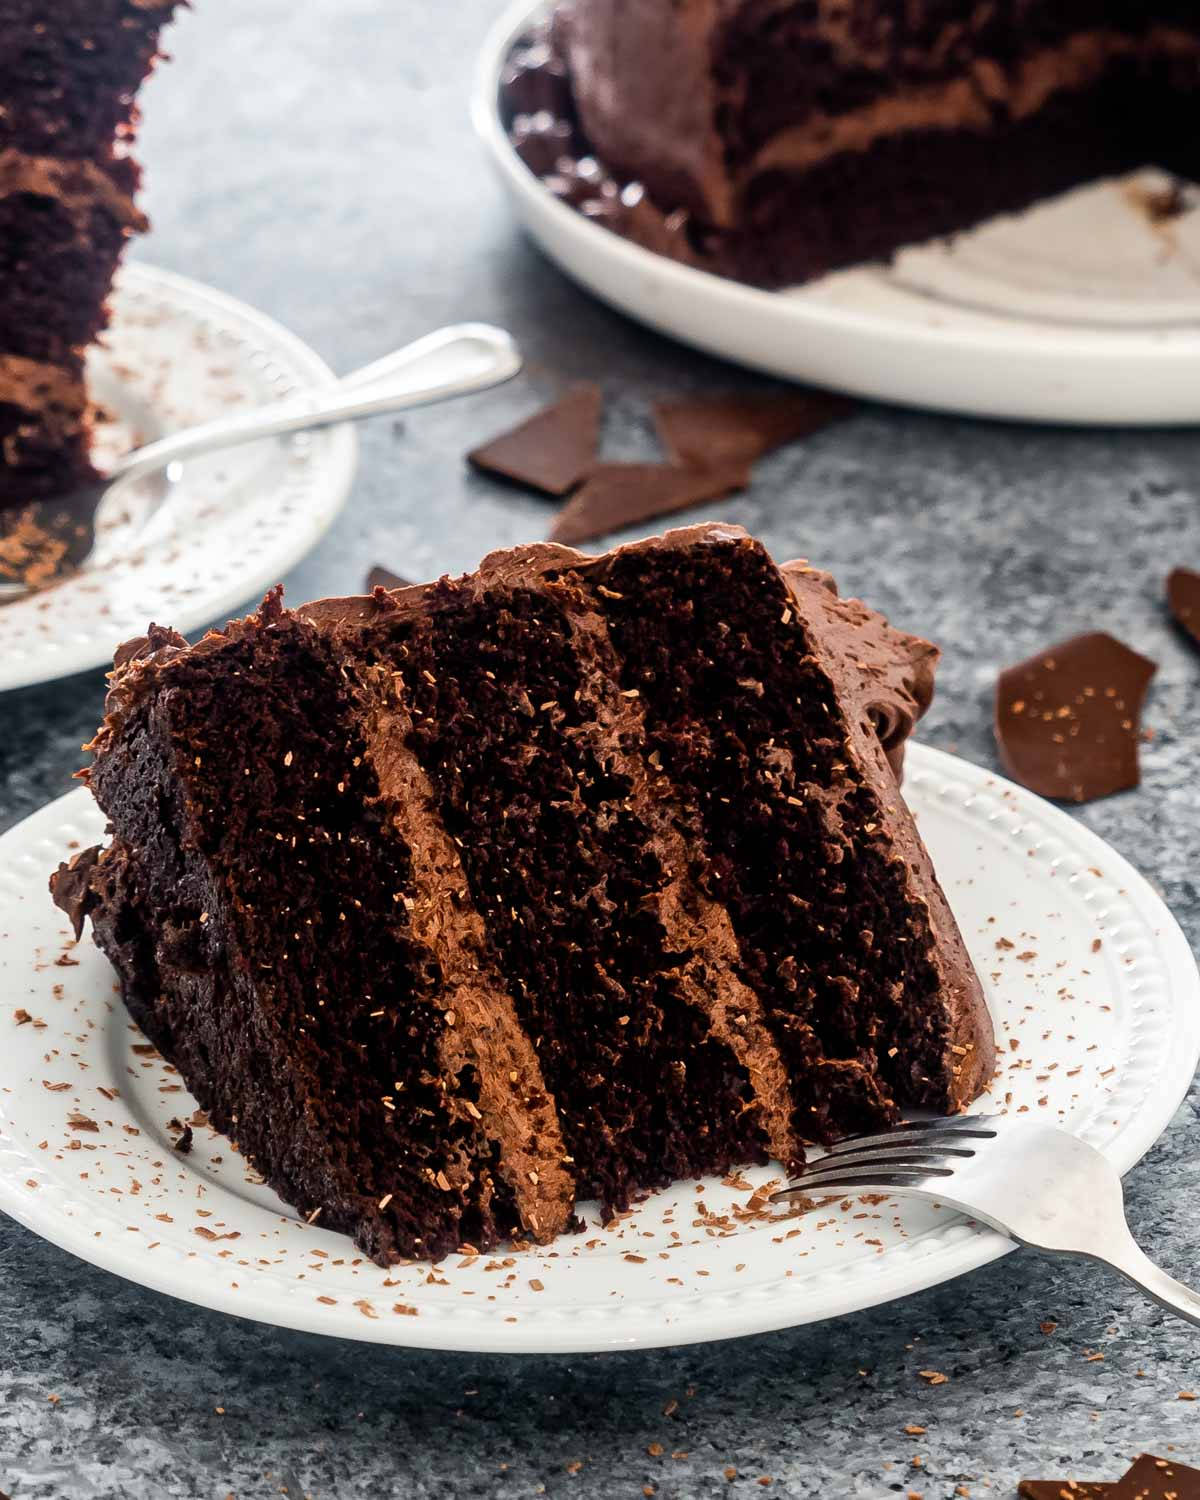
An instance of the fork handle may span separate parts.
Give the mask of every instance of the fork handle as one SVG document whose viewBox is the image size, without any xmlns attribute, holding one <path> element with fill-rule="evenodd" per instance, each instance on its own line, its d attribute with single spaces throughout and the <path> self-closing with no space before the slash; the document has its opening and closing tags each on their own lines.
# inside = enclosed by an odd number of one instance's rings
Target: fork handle
<svg viewBox="0 0 1200 1500">
<path fill-rule="evenodd" d="M 1102 1254 L 1096 1253 L 1092 1256 L 1113 1268 L 1161 1306 L 1200 1327 L 1200 1294 L 1169 1275 L 1151 1260 L 1128 1233 L 1118 1246 Z"/>
</svg>

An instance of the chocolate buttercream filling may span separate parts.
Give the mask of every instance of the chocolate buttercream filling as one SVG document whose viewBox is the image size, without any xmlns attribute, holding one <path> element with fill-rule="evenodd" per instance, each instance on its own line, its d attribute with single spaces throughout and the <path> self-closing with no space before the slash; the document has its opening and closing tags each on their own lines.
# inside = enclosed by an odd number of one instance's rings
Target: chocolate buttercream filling
<svg viewBox="0 0 1200 1500">
<path fill-rule="evenodd" d="M 442 975 L 445 1026 L 438 1044 L 446 1076 L 455 1079 L 473 1068 L 478 1090 L 476 1102 L 448 1096 L 451 1107 L 473 1117 L 498 1151 L 498 1171 L 510 1189 L 522 1223 L 537 1241 L 546 1242 L 568 1226 L 574 1208 L 574 1185 L 554 1103 L 546 1085 L 534 1047 L 518 1019 L 512 999 L 489 960 L 486 929 L 471 900 L 467 878 L 454 844 L 437 814 L 432 786 L 408 744 L 413 722 L 400 685 L 384 668 L 372 669 L 362 731 L 388 821 L 409 849 L 414 886 L 408 915 L 412 934 L 435 958 Z"/>
</svg>

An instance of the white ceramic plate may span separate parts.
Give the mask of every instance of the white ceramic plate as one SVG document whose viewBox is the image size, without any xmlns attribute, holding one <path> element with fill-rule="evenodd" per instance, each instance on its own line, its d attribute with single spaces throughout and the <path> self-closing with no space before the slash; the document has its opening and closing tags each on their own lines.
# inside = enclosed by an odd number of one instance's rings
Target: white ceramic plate
<svg viewBox="0 0 1200 1500">
<path fill-rule="evenodd" d="M 871 398 L 962 413 L 1037 421 L 1133 424 L 1193 423 L 1200 413 L 1200 208 L 1166 224 L 1154 224 L 1144 204 L 1155 173 L 1080 190 L 1021 216 L 1001 218 L 963 237 L 904 252 L 892 266 L 865 266 L 786 293 L 759 290 L 674 262 L 619 238 L 555 199 L 522 163 L 507 140 L 496 106 L 499 71 L 512 44 L 544 7 L 516 0 L 488 34 L 477 73 L 471 114 L 520 221 L 551 258 L 601 298 L 649 325 L 699 348 L 784 378 L 808 381 Z"/>
<path fill-rule="evenodd" d="M 134 548 L 106 566 L 90 568 L 50 590 L 0 606 L 0 692 L 111 664 L 114 648 L 155 621 L 186 632 L 227 616 L 278 582 L 318 542 L 345 502 L 355 470 L 357 443 L 352 428 L 341 426 L 235 448 L 181 465 L 167 502 Z M 90 394 L 107 415 L 97 447 L 118 450 L 227 413 L 236 405 L 256 405 L 330 382 L 334 377 L 325 362 L 296 336 L 254 309 L 198 282 L 131 262 L 119 274 L 112 299 L 112 324 L 89 358 Z M 120 506 L 107 512 L 120 524 Z"/>
<path fill-rule="evenodd" d="M 225 1139 L 197 1127 L 191 1154 L 179 1156 L 167 1121 L 191 1116 L 195 1103 L 127 1019 L 111 971 L 87 935 L 78 946 L 46 893 L 47 874 L 74 849 L 101 839 L 104 819 L 82 789 L 44 808 L 0 839 L 0 1208 L 74 1254 L 142 1284 L 209 1307 L 281 1325 L 386 1343 L 482 1351 L 549 1352 L 663 1345 L 742 1335 L 835 1316 L 908 1294 L 986 1263 L 1012 1246 L 946 1211 L 908 1201 L 852 1202 L 797 1217 L 761 1207 L 762 1190 L 781 1173 L 757 1168 L 735 1182 L 680 1183 L 606 1231 L 587 1211 L 588 1229 L 545 1248 L 382 1270 L 359 1257 L 347 1239 L 305 1224 L 256 1181 Z M 1144 1153 L 1165 1127 L 1191 1080 L 1200 1050 L 1200 976 L 1179 927 L 1143 878 L 1083 826 L 1030 794 L 946 754 L 914 746 L 906 789 L 985 983 L 998 1029 L 1002 1070 L 986 1107 L 1036 1111 L 1094 1143 L 1123 1171 Z"/>
</svg>

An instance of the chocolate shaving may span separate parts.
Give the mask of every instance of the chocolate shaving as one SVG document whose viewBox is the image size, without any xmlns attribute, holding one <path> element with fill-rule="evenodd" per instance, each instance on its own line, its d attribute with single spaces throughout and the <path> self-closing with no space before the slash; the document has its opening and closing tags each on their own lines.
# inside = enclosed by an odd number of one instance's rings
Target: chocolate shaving
<svg viewBox="0 0 1200 1500">
<path fill-rule="evenodd" d="M 692 469 L 667 464 L 597 464 L 584 484 L 558 514 L 549 535 L 550 541 L 573 544 L 601 536 L 633 524 L 654 519 L 705 501 L 722 498 L 745 487 L 747 476 L 745 466 L 739 463 L 710 469 Z"/>
<path fill-rule="evenodd" d="M 1200 644 L 1200 573 L 1187 568 L 1177 567 L 1168 575 L 1166 588 L 1169 607 L 1172 615 L 1178 624 Z"/>
<path fill-rule="evenodd" d="M 181 1155 L 186 1155 L 190 1153 L 193 1143 L 193 1131 L 192 1126 L 174 1117 L 168 1121 L 167 1129 L 179 1132 L 178 1138 L 173 1144 L 174 1151 Z"/>
<path fill-rule="evenodd" d="M 512 429 L 471 451 L 466 457 L 474 467 L 555 496 L 565 495 L 584 478 L 594 462 L 599 426 L 602 398 L 598 385 L 590 384 L 582 386 Z"/>
<path fill-rule="evenodd" d="M 385 567 L 376 565 L 368 572 L 366 588 L 368 592 L 373 592 L 376 587 L 391 590 L 411 586 L 413 581 L 395 573 Z"/>
<path fill-rule="evenodd" d="M 783 396 L 761 397 L 727 397 L 658 403 L 654 408 L 655 425 L 664 448 L 674 462 L 695 467 L 715 467 L 738 463 L 749 465 L 765 454 L 852 415 L 857 404 L 846 397 L 822 391 L 805 391 Z"/>
<path fill-rule="evenodd" d="M 995 730 L 1000 759 L 1009 773 L 1024 785 L 1044 796 L 1082 803 L 1139 785 L 1139 717 L 1146 689 L 1157 665 L 1107 633 L 1092 631 L 1046 649 L 1001 673 L 996 687 Z"/>
</svg>

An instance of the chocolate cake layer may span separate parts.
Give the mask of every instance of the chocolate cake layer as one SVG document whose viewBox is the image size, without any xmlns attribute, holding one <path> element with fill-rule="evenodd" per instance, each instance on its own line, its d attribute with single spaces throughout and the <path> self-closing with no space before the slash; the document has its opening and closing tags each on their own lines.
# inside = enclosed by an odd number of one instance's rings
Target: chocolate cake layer
<svg viewBox="0 0 1200 1500">
<path fill-rule="evenodd" d="M 1200 148 L 1190 122 L 1200 90 L 1200 21 L 1180 0 L 1147 7 L 1121 1 L 1097 14 L 1094 7 L 1043 0 L 1001 0 L 982 7 L 936 0 L 910 5 L 881 0 L 810 4 L 764 0 L 702 0 L 681 8 L 661 0 L 637 0 L 616 12 L 612 0 L 562 0 L 545 44 L 517 49 L 505 84 L 512 139 L 533 170 L 583 212 L 660 253 L 769 286 L 799 281 L 1018 209 L 1078 182 L 1152 163 L 1186 175 L 1200 170 Z M 559 84 L 556 92 L 535 86 L 543 74 Z"/>
<path fill-rule="evenodd" d="M 512 1231 L 547 1238 L 570 1223 L 576 1197 L 598 1197 L 606 1213 L 673 1179 L 774 1157 L 794 1166 L 806 1142 L 889 1120 L 904 1104 L 959 1109 L 991 1074 L 992 1038 L 980 990 L 888 765 L 929 700 L 936 651 L 833 592 L 827 577 L 800 563 L 783 573 L 737 528 L 695 527 L 595 559 L 549 544 L 494 555 L 468 577 L 284 611 L 272 597 L 261 614 L 191 647 L 159 630 L 119 659 L 89 781 L 115 831 L 111 845 L 59 870 L 54 894 L 79 923 L 89 913 L 133 1012 L 213 1116 L 288 1201 L 351 1233 L 378 1260 L 493 1244 Z"/>
</svg>

